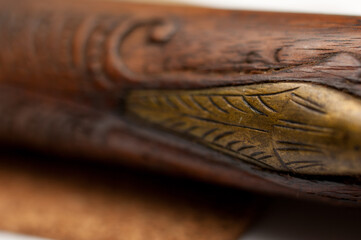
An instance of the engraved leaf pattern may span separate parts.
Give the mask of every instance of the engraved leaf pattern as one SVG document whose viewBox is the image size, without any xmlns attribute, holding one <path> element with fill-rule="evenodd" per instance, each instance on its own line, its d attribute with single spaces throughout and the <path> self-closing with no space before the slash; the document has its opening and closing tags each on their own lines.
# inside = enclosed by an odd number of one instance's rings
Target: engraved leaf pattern
<svg viewBox="0 0 361 240">
<path fill-rule="evenodd" d="M 128 99 L 128 110 L 139 117 L 170 130 L 191 137 L 200 143 L 249 163 L 272 170 L 289 171 L 306 174 L 335 174 L 341 161 L 351 161 L 356 167 L 359 162 L 354 163 L 359 157 L 347 150 L 348 146 L 342 146 L 343 142 L 342 137 L 349 131 L 343 122 L 350 120 L 340 118 L 343 112 L 335 112 L 334 106 L 329 107 L 329 98 L 333 101 L 352 101 L 345 94 L 322 87 L 315 87 L 309 84 L 299 83 L 270 83 L 245 86 L 219 88 L 199 90 L 137 90 L 131 93 Z M 354 106 L 353 111 L 360 111 L 360 102 L 353 102 Z"/>
</svg>

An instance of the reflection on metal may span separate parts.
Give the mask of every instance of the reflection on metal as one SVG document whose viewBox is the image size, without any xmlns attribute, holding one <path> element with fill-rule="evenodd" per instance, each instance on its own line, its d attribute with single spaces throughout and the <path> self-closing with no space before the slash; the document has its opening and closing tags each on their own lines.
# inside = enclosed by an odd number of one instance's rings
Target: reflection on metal
<svg viewBox="0 0 361 240">
<path fill-rule="evenodd" d="M 183 135 L 188 136 L 209 147 L 230 155 L 242 161 L 252 163 L 264 168 L 280 171 L 286 171 L 303 174 L 344 175 L 352 175 L 361 174 L 361 101 L 356 98 L 345 93 L 318 85 L 303 83 L 288 83 L 284 82 L 241 86 L 226 87 L 198 90 L 135 90 L 131 92 L 127 100 L 127 107 L 128 111 L 147 121 Z"/>
</svg>

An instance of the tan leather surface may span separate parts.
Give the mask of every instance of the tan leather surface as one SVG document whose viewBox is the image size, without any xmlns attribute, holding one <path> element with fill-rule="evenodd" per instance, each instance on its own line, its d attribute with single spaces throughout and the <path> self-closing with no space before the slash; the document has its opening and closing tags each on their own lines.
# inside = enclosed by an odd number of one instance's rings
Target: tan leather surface
<svg viewBox="0 0 361 240">
<path fill-rule="evenodd" d="M 134 240 L 143 239 L 206 240 L 236 240 L 244 232 L 256 210 L 254 198 L 239 191 L 193 182 L 145 173 L 137 172 L 117 166 L 108 166 L 82 162 L 75 164 L 71 161 L 59 162 L 49 157 L 42 160 L 24 159 L 9 157 L 2 157 L 0 165 L 0 229 L 56 239 L 78 240 L 101 239 L 119 239 Z"/>
</svg>

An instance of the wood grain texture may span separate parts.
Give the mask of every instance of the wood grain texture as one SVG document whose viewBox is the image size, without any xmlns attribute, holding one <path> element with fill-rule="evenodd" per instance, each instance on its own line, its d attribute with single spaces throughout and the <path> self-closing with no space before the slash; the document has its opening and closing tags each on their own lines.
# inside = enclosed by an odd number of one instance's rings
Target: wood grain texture
<svg viewBox="0 0 361 240">
<path fill-rule="evenodd" d="M 359 72 L 360 62 L 360 18 L 338 16 L 210 10 L 206 9 L 183 7 L 170 7 L 93 1 L 75 2 L 20 1 L 15 4 L 3 0 L 1 4 L 2 12 L 0 20 L 2 32 L 1 45 L 6 46 L 1 53 L 1 81 L 28 85 L 39 88 L 56 91 L 100 93 L 98 87 L 112 92 L 131 87 L 193 88 L 284 80 L 289 81 L 306 81 L 324 84 L 360 96 Z M 83 8 L 83 4 L 88 5 L 87 9 Z"/>
<path fill-rule="evenodd" d="M 361 50 L 361 18 L 338 16 L 215 10 L 185 7 L 172 7 L 109 2 L 19 1 L 15 2 L 2 0 L 0 4 L 0 58 L 1 110 L 0 139 L 4 142 L 58 154 L 80 155 L 104 161 L 108 160 L 141 166 L 145 166 L 262 192 L 331 200 L 361 202 L 361 189 L 359 176 L 345 177 L 297 175 L 267 171 L 245 163 L 237 163 L 237 169 L 233 158 L 210 149 L 203 147 L 134 119 L 126 114 L 124 100 L 130 91 L 140 89 L 200 89 L 224 86 L 239 86 L 260 83 L 289 82 L 315 84 L 343 92 L 356 98 L 361 98 L 360 70 Z"/>
</svg>

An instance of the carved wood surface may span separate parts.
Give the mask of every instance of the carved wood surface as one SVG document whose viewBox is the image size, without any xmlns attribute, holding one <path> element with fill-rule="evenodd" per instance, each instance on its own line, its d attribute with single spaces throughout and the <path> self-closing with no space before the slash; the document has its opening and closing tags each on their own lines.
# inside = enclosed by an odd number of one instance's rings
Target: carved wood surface
<svg viewBox="0 0 361 240">
<path fill-rule="evenodd" d="M 119 161 L 129 164 L 146 165 L 166 171 L 237 186 L 251 190 L 308 197 L 318 197 L 359 202 L 361 197 L 359 175 L 334 177 L 335 172 L 320 176 L 298 175 L 293 172 L 284 173 L 260 168 L 242 161 L 235 163 L 235 158 L 175 135 L 134 118 L 129 113 L 127 102 L 133 91 L 141 89 L 180 89 L 191 91 L 202 89 L 216 89 L 220 87 L 247 86 L 254 84 L 292 83 L 318 86 L 353 99 L 358 102 L 361 95 L 361 36 L 361 18 L 339 16 L 214 10 L 197 8 L 89 1 L 83 2 L 51 1 L 2 1 L 0 3 L 0 72 L 1 96 L 0 109 L 2 116 L 0 127 L 0 140 L 48 152 L 80 155 L 101 160 Z M 341 113 L 348 114 L 343 102 L 335 102 L 330 109 L 340 103 Z M 306 102 L 307 107 L 320 112 L 325 110 Z M 306 104 L 301 94 L 298 102 Z M 357 136 L 351 142 L 358 142 Z"/>
</svg>

